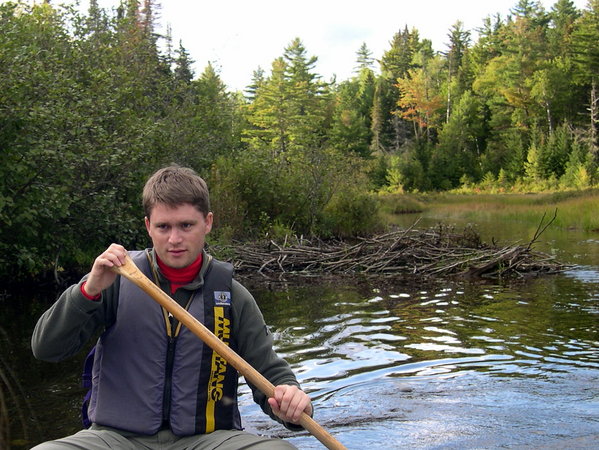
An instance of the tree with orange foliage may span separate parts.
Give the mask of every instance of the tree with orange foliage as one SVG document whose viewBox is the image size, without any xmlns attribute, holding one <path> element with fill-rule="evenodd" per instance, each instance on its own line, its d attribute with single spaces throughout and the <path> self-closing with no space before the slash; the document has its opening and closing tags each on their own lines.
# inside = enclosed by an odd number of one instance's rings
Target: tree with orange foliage
<svg viewBox="0 0 599 450">
<path fill-rule="evenodd" d="M 442 62 L 440 58 L 435 56 L 419 68 L 409 70 L 407 76 L 397 80 L 397 86 L 400 91 L 400 97 L 397 103 L 400 108 L 396 113 L 402 118 L 413 123 L 415 136 L 418 140 L 426 134 L 426 139 L 431 140 L 431 130 L 438 126 L 444 105 L 444 99 L 440 91 L 442 80 Z"/>
</svg>

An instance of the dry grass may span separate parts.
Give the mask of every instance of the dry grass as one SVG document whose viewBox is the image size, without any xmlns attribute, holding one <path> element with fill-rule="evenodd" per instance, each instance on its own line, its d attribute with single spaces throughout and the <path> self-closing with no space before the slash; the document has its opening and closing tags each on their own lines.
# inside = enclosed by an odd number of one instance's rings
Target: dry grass
<svg viewBox="0 0 599 450">
<path fill-rule="evenodd" d="M 528 194 L 435 194 L 414 196 L 423 206 L 423 210 L 434 210 L 437 217 L 442 217 L 448 220 L 460 218 L 476 224 L 477 218 L 486 220 L 493 219 L 528 223 L 532 226 L 537 226 L 540 217 L 544 214 L 551 215 L 557 210 L 557 216 L 552 226 L 567 229 L 580 229 L 586 231 L 599 231 L 599 190 L 592 189 L 584 191 L 570 191 L 554 193 Z M 383 202 L 387 201 L 392 202 L 391 198 L 382 198 Z"/>
</svg>

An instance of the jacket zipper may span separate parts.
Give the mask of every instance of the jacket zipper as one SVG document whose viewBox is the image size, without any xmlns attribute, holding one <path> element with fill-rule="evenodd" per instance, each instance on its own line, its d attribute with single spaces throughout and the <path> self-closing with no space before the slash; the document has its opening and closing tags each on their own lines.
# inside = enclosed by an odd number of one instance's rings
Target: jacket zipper
<svg viewBox="0 0 599 450">
<path fill-rule="evenodd" d="M 175 351 L 177 338 L 181 328 L 181 323 L 176 322 L 173 316 L 168 313 L 163 309 L 163 313 L 165 314 L 167 335 L 168 339 L 165 372 L 165 381 L 163 395 L 162 420 L 162 429 L 170 428 L 170 418 L 172 398 L 172 383 L 174 367 Z M 193 291 L 184 309 L 188 310 L 191 303 L 195 295 Z M 176 328 L 175 323 L 177 323 Z"/>
<path fill-rule="evenodd" d="M 165 374 L 165 380 L 163 398 L 163 427 L 170 427 L 170 416 L 172 393 L 172 380 L 174 364 L 174 360 L 176 341 L 176 337 L 170 336 L 168 338 Z"/>
</svg>

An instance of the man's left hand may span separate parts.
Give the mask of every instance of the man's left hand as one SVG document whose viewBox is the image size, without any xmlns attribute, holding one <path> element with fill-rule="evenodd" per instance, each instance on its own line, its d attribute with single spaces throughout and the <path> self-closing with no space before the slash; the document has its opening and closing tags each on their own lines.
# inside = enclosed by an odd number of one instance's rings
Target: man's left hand
<svg viewBox="0 0 599 450">
<path fill-rule="evenodd" d="M 290 385 L 280 385 L 275 387 L 274 393 L 274 397 L 267 399 L 273 412 L 283 421 L 295 424 L 299 424 L 299 420 L 303 411 L 311 416 L 313 411 L 311 401 L 308 395 L 296 386 Z"/>
</svg>

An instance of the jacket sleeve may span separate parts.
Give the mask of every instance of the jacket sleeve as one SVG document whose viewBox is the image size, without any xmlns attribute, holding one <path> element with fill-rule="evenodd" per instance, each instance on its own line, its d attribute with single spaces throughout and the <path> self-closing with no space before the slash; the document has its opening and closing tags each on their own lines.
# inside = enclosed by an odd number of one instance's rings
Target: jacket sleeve
<svg viewBox="0 0 599 450">
<path fill-rule="evenodd" d="M 102 327 L 106 327 L 114 321 L 116 300 L 115 293 L 118 289 L 118 279 L 110 288 L 103 292 L 101 298 L 96 301 L 89 300 L 81 292 L 81 284 L 85 281 L 85 277 L 77 284 L 73 285 L 64 291 L 57 301 L 40 317 L 33 332 L 31 343 L 33 354 L 38 359 L 50 362 L 57 362 L 68 358 L 78 353 L 93 335 Z"/>
<path fill-rule="evenodd" d="M 232 289 L 234 322 L 233 326 L 235 339 L 239 355 L 275 386 L 283 384 L 300 386 L 295 375 L 286 361 L 277 355 L 273 348 L 273 337 L 265 323 L 262 313 L 251 294 L 240 284 L 234 280 Z M 284 422 L 273 413 L 268 402 L 268 398 L 248 380 L 246 380 L 252 390 L 254 400 L 262 409 L 268 415 L 288 428 L 295 431 L 304 429 L 301 426 Z"/>
</svg>

